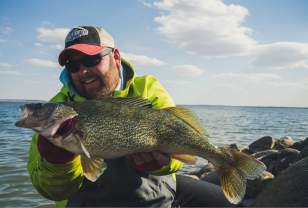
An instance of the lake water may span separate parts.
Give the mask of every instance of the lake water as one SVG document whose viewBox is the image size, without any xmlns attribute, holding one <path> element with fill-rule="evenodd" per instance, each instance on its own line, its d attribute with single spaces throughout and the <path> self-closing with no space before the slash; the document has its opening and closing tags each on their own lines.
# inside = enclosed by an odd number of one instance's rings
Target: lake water
<svg viewBox="0 0 308 208">
<path fill-rule="evenodd" d="M 308 136 L 308 109 L 302 108 L 250 107 L 209 106 L 186 106 L 193 110 L 201 119 L 209 134 L 211 135 L 210 140 L 213 144 L 219 145 L 237 143 L 246 146 L 255 140 L 263 136 L 269 135 L 278 138 L 285 136 L 290 136 L 296 141 L 304 138 Z M 13 125 L 19 119 L 19 106 L 26 102 L 0 102 L 0 197 L 0 203 L 1 207 L 42 207 L 49 206 L 52 202 L 41 197 L 32 186 L 26 168 L 28 147 L 29 147 L 32 131 L 25 129 L 17 128 Z M 188 172 L 194 169 L 202 166 L 206 162 L 199 159 L 196 167 L 186 166 L 182 172 Z"/>
</svg>

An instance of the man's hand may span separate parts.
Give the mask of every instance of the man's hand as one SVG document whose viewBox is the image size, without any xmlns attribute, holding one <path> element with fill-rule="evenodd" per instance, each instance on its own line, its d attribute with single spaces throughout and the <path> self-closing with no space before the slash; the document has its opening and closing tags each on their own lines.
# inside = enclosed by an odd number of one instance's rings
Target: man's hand
<svg viewBox="0 0 308 208">
<path fill-rule="evenodd" d="M 138 153 L 127 156 L 128 159 L 132 165 L 135 169 L 144 172 L 148 172 L 155 171 L 160 169 L 164 166 L 169 164 L 170 162 L 170 156 L 166 154 L 159 151 L 153 151 L 151 152 L 146 152 Z"/>
<path fill-rule="evenodd" d="M 51 163 L 58 164 L 64 164 L 73 160 L 77 155 L 76 155 L 61 148 L 56 146 L 50 142 L 49 142 L 47 138 L 46 138 L 41 135 L 39 135 L 38 140 L 38 149 L 40 153 L 41 156 L 49 162 Z"/>
</svg>

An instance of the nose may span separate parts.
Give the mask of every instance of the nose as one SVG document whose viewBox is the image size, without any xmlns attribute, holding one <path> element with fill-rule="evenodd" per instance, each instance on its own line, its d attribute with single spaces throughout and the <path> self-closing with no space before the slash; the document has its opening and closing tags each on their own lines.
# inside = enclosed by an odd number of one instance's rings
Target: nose
<svg viewBox="0 0 308 208">
<path fill-rule="evenodd" d="M 79 67 L 78 73 L 85 74 L 83 73 L 88 73 L 89 72 L 89 68 L 85 66 L 82 64 L 80 64 Z"/>
</svg>

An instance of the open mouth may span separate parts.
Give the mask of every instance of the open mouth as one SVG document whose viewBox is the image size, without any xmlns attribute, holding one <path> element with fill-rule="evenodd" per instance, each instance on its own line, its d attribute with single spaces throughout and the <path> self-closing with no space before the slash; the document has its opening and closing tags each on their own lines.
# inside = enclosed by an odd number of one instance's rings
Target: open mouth
<svg viewBox="0 0 308 208">
<path fill-rule="evenodd" d="M 76 122 L 77 120 L 77 116 L 75 115 L 73 116 L 71 116 L 57 120 L 47 127 L 43 129 L 40 133 L 43 136 L 47 137 L 47 138 L 59 136 L 65 137 L 70 134 L 73 130 Z"/>
<path fill-rule="evenodd" d="M 77 121 L 77 117 L 72 117 L 74 118 L 70 118 L 64 121 L 59 127 L 55 134 L 55 136 L 60 136 L 65 138 L 67 136 L 74 130 L 75 125 Z"/>
</svg>

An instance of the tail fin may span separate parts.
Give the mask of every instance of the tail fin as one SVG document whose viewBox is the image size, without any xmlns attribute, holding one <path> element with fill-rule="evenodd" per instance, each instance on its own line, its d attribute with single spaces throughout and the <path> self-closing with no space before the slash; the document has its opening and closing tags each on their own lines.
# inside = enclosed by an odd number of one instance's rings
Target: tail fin
<svg viewBox="0 0 308 208">
<path fill-rule="evenodd" d="M 233 160 L 229 164 L 223 165 L 217 170 L 220 176 L 222 189 L 226 197 L 230 202 L 234 204 L 238 204 L 243 198 L 245 194 L 246 187 L 246 183 L 247 179 L 250 180 L 256 179 L 267 168 L 264 164 L 253 157 L 244 153 L 239 152 L 235 150 L 223 148 L 221 151 L 227 154 Z"/>
</svg>

